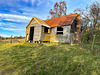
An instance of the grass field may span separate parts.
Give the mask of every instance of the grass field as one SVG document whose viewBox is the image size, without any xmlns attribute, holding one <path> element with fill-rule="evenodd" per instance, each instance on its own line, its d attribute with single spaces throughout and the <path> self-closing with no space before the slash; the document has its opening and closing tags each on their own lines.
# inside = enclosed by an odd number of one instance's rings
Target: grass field
<svg viewBox="0 0 100 75">
<path fill-rule="evenodd" d="M 25 38 L 21 39 L 12 39 L 12 42 L 11 39 L 0 39 L 0 43 L 11 43 L 9 42 L 16 43 L 21 42 L 25 42 Z"/>
<path fill-rule="evenodd" d="M 9 44 L 0 44 L 0 75 L 100 75 L 100 44 L 96 44 L 95 47 L 95 52 L 93 53 L 92 54 L 90 50 L 91 48 L 91 44 L 79 45 L 80 44 L 75 45 L 61 44 L 60 45 L 56 43 L 45 43 L 42 45 L 35 44 L 31 43 L 21 43 L 11 44 L 7 43 Z"/>
</svg>

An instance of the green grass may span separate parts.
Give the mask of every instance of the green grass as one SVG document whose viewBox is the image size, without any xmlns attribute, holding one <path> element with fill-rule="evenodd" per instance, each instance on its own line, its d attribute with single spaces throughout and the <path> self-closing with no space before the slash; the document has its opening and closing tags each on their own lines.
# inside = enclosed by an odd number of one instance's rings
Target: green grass
<svg viewBox="0 0 100 75">
<path fill-rule="evenodd" d="M 86 33 L 82 34 L 82 42 L 85 43 L 92 43 L 93 41 L 94 36 L 92 34 L 91 36 L 89 32 L 84 32 Z M 95 38 L 94 42 L 95 40 L 95 43 L 99 43 L 100 45 L 100 30 L 96 31 L 94 31 Z M 91 37 L 90 38 L 89 42 L 87 42 L 87 37 Z"/>
<path fill-rule="evenodd" d="M 92 44 L 78 45 L 80 44 L 74 45 L 70 45 L 64 44 L 60 45 L 55 43 L 48 43 L 41 45 L 29 43 L 20 43 L 18 44 L 0 44 L 0 75 L 100 75 L 100 52 L 97 52 L 95 55 L 91 53 L 90 49 L 91 45 Z M 96 50 L 99 50 L 100 48 L 100 44 L 96 44 L 95 47 Z"/>
</svg>

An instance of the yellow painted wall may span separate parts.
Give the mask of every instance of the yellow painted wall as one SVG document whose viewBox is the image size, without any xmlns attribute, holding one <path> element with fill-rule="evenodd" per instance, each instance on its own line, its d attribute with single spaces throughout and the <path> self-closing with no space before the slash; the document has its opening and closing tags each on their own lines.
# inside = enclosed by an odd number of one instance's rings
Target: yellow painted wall
<svg viewBox="0 0 100 75">
<path fill-rule="evenodd" d="M 42 41 L 50 41 L 50 34 L 44 36 L 44 40 Z"/>
</svg>

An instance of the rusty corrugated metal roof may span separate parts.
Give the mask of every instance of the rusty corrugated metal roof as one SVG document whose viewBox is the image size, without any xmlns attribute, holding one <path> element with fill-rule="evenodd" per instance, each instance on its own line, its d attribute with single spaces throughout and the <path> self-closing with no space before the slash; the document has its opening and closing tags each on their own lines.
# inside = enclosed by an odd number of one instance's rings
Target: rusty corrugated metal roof
<svg viewBox="0 0 100 75">
<path fill-rule="evenodd" d="M 55 27 L 59 26 L 70 25 L 71 23 L 77 15 L 77 12 L 76 14 L 72 14 L 68 15 L 55 18 L 47 20 L 44 21 L 35 17 L 33 17 L 26 27 L 30 24 L 33 19 L 35 19 L 41 24 L 44 26 L 49 27 Z"/>
<path fill-rule="evenodd" d="M 66 25 L 70 25 L 71 23 L 77 15 L 78 14 L 72 14 L 64 16 L 51 19 L 43 21 L 51 27 L 62 26 Z"/>
</svg>

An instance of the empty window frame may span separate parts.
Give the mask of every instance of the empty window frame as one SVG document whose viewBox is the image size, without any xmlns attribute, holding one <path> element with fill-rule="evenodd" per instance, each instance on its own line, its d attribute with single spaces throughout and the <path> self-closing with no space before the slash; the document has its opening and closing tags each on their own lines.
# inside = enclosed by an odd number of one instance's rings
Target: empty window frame
<svg viewBox="0 0 100 75">
<path fill-rule="evenodd" d="M 63 28 L 61 27 L 57 27 L 57 34 L 63 34 Z"/>
<path fill-rule="evenodd" d="M 48 33 L 48 29 L 50 28 L 44 27 L 44 33 Z"/>
</svg>

